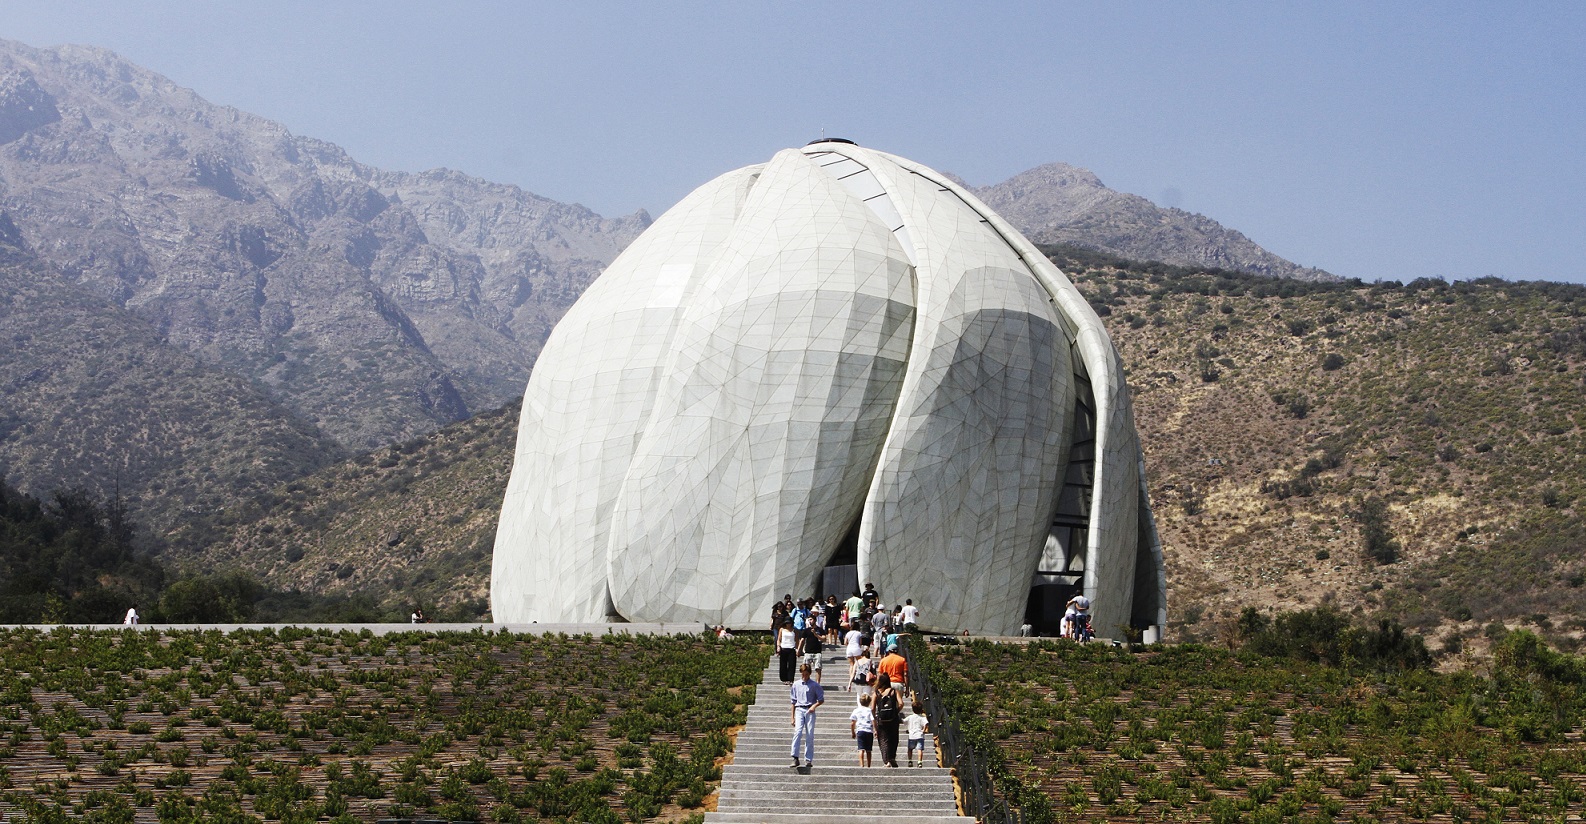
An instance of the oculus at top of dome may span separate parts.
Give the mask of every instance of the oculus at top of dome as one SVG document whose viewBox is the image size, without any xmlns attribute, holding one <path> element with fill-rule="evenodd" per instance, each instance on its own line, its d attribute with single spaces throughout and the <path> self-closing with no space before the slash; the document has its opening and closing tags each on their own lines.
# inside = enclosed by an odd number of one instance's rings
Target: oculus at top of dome
<svg viewBox="0 0 1586 824">
<path fill-rule="evenodd" d="M 931 629 L 1005 634 L 1073 590 L 1088 594 L 1098 630 L 1161 625 L 1164 617 L 1161 554 L 1145 497 L 1140 454 L 1118 356 L 1085 299 L 1032 245 L 971 195 L 925 166 L 843 142 L 827 139 L 716 178 L 667 211 L 608 268 L 559 323 L 542 351 L 525 392 L 517 453 L 498 529 L 492 584 L 492 611 L 500 621 L 693 621 L 757 627 L 782 593 L 808 593 L 834 561 L 896 599 L 913 598 Z"/>
</svg>

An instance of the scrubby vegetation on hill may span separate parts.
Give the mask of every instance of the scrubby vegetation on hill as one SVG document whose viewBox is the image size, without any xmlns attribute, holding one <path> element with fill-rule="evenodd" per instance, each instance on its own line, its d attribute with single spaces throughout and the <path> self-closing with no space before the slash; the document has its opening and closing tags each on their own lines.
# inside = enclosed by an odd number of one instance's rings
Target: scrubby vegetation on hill
<svg viewBox="0 0 1586 824">
<path fill-rule="evenodd" d="M 161 566 L 135 554 L 133 527 L 119 501 L 105 508 L 80 489 L 60 491 L 47 504 L 21 493 L 0 478 L 0 623 L 61 622 L 107 622 L 116 620 L 134 603 L 152 604 L 166 577 Z"/>
<path fill-rule="evenodd" d="M 1281 656 L 1261 655 L 1254 644 L 1238 653 L 1197 645 L 1172 645 L 1136 653 L 1100 646 L 1044 641 L 1027 646 L 977 643 L 915 651 L 977 750 L 988 757 L 1002 791 L 1024 807 L 1025 821 L 1168 820 L 1221 824 L 1370 820 L 1501 821 L 1561 820 L 1586 805 L 1586 752 L 1579 740 L 1586 713 L 1586 660 L 1550 651 L 1536 636 L 1522 630 L 1502 639 L 1492 671 L 1442 674 L 1417 666 L 1386 675 L 1379 665 L 1355 660 L 1332 666 L 1302 661 L 1312 626 L 1282 618 L 1271 638 Z M 1300 633 L 1279 639 L 1286 625 Z"/>
<path fill-rule="evenodd" d="M 764 645 L 689 637 L 537 637 L 479 633 L 373 635 L 285 628 L 277 632 L 105 632 L 13 630 L 0 633 L 0 809 L 21 813 L 27 821 L 200 821 L 305 823 L 329 818 L 341 824 L 388 816 L 451 820 L 632 822 L 687 818 L 715 792 L 731 726 L 743 724 L 768 653 Z"/>
<path fill-rule="evenodd" d="M 120 623 L 128 607 L 136 607 L 145 623 L 214 623 L 296 621 L 401 621 L 406 615 L 383 609 L 369 596 L 277 590 L 242 572 L 172 574 L 149 549 L 160 545 L 133 522 L 119 499 L 103 505 L 82 489 L 57 491 L 47 502 L 27 496 L 0 479 L 0 623 Z M 443 611 L 436 618 L 446 621 L 456 616 Z"/>
<path fill-rule="evenodd" d="M 1156 512 L 1167 554 L 1171 617 L 1183 639 L 1226 637 L 1244 605 L 1297 609 L 1329 603 L 1356 614 L 1391 616 L 1420 629 L 1442 628 L 1442 647 L 1478 646 L 1527 621 L 1556 645 L 1579 646 L 1586 609 L 1579 595 L 1586 566 L 1577 519 L 1586 484 L 1586 288 L 1541 282 L 1419 280 L 1408 284 L 1310 283 L 1124 262 L 1080 250 L 1052 249 L 1055 258 L 1103 315 L 1128 367 Z"/>
<path fill-rule="evenodd" d="M 417 605 L 438 620 L 477 620 L 487 612 L 489 570 L 497 518 L 512 460 L 519 406 L 518 402 L 414 440 L 369 453 L 292 482 L 227 509 L 192 519 L 174 534 L 168 558 L 181 567 L 194 570 L 238 570 L 280 589 L 352 599 L 381 615 L 402 617 Z"/>
<path fill-rule="evenodd" d="M 82 488 L 99 501 L 119 497 L 133 518 L 163 531 L 195 513 L 215 509 L 345 458 L 349 453 L 269 396 L 260 384 L 217 368 L 169 344 L 156 325 L 79 288 L 8 237 L 9 219 L 0 212 L 0 362 L 0 466 L 11 484 L 42 498 L 56 488 Z"/>
</svg>

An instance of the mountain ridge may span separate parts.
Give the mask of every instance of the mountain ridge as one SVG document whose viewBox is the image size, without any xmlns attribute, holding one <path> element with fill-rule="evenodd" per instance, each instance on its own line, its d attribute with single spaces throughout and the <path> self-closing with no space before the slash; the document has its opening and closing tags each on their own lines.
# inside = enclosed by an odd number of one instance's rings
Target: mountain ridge
<svg viewBox="0 0 1586 824">
<path fill-rule="evenodd" d="M 1305 280 L 1340 280 L 1337 276 L 1319 269 L 1301 266 L 1267 251 L 1241 233 L 1205 216 L 1174 208 L 1159 207 L 1140 196 L 1111 190 L 1091 171 L 1057 161 L 1032 168 L 996 184 L 973 189 L 974 193 L 1037 244 L 1066 244 L 1113 254 L 1134 261 L 1158 261 L 1175 265 L 1243 271 L 1264 276 Z"/>
<path fill-rule="evenodd" d="M 519 390 L 549 325 L 569 303 L 567 284 L 580 290 L 649 220 L 643 213 L 619 220 L 445 169 L 411 175 L 366 167 L 329 142 L 295 136 L 282 125 L 205 99 L 104 49 L 71 46 L 49 51 L 3 42 L 0 63 L 9 87 L 38 91 L 63 116 L 4 130 L 19 133 L 0 150 L 4 204 L 38 254 L 78 281 L 155 321 L 176 345 L 261 380 L 341 442 L 364 448 L 408 437 L 466 415 L 470 405 L 494 407 Z M 375 372 L 318 356 L 316 349 L 366 350 L 384 362 Z M 352 421 L 318 384 L 328 382 L 369 400 Z M 453 228 L 479 226 L 473 239 Z M 0 111 L 20 105 L 8 97 Z"/>
</svg>

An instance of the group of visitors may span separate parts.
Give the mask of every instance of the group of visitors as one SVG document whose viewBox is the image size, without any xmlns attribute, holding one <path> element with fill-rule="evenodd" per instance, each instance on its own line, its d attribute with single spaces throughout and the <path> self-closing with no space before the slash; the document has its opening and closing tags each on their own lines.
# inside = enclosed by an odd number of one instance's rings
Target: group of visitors
<svg viewBox="0 0 1586 824">
<path fill-rule="evenodd" d="M 928 725 L 920 702 L 907 699 L 907 662 L 899 650 L 899 635 L 917 628 L 921 613 L 910 599 L 887 610 L 873 584 L 867 584 L 840 605 L 834 596 L 794 602 L 790 595 L 773 607 L 772 620 L 781 680 L 790 684 L 791 721 L 794 731 L 791 753 L 792 767 L 806 773 L 814 762 L 814 721 L 816 709 L 826 702 L 825 691 L 821 683 L 822 655 L 826 645 L 843 644 L 849 671 L 841 689 L 856 692 L 858 705 L 850 714 L 850 735 L 855 741 L 859 766 L 871 767 L 873 749 L 879 744 L 883 766 L 899 767 L 896 757 L 900 729 L 906 722 L 908 734 L 907 764 L 925 766 L 924 738 Z M 905 718 L 902 710 L 907 701 L 913 713 Z"/>
<path fill-rule="evenodd" d="M 1090 617 L 1091 602 L 1085 595 L 1079 594 L 1071 598 L 1066 604 L 1064 614 L 1059 626 L 1059 637 L 1083 643 L 1094 640 L 1095 636 Z M 1020 626 L 1018 634 L 1021 637 L 1032 637 L 1037 634 L 1034 624 L 1026 622 Z"/>
<path fill-rule="evenodd" d="M 1088 598 L 1081 594 L 1075 596 L 1068 601 L 1065 607 L 1065 613 L 1061 621 L 1060 632 L 1062 637 L 1081 642 L 1087 642 L 1093 639 L 1094 635 L 1090 621 L 1089 611 L 1091 605 Z"/>
<path fill-rule="evenodd" d="M 872 754 L 876 744 L 880 747 L 884 766 L 895 768 L 899 766 L 896 760 L 900 724 L 907 723 L 907 766 L 925 766 L 925 734 L 929 726 L 921 703 L 916 697 L 910 700 L 911 713 L 905 720 L 902 716 L 903 695 L 897 687 L 904 682 L 892 680 L 886 673 L 877 676 L 874 691 L 861 694 L 858 699 L 858 705 L 850 714 L 850 734 L 855 740 L 859 767 L 872 767 Z"/>
<path fill-rule="evenodd" d="M 824 599 L 808 598 L 795 602 L 790 593 L 772 606 L 771 627 L 779 657 L 779 678 L 785 683 L 791 684 L 800 665 L 808 663 L 817 682 L 822 679 L 821 654 L 826 645 L 844 644 L 849 667 L 845 689 L 860 682 L 854 680 L 860 659 L 877 659 L 896 646 L 898 634 L 918 628 L 920 611 L 910 598 L 889 610 L 880 601 L 879 592 L 868 582 L 863 591 L 856 591 L 841 604 L 833 594 Z"/>
</svg>

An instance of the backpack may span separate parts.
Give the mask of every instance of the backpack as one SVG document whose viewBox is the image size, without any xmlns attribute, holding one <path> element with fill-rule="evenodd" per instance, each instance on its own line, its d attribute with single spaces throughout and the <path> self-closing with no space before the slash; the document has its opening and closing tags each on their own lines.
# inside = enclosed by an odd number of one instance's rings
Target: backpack
<svg viewBox="0 0 1586 824">
<path fill-rule="evenodd" d="M 900 703 L 896 690 L 890 690 L 884 694 L 878 694 L 875 703 L 875 713 L 877 720 L 886 723 L 897 723 L 900 719 Z"/>
</svg>

